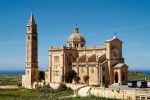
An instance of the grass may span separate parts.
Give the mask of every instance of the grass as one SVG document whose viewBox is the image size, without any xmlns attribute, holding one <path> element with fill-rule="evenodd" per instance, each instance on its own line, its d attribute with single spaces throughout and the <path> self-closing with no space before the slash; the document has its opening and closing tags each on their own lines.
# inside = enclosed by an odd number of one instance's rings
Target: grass
<svg viewBox="0 0 150 100">
<path fill-rule="evenodd" d="M 61 99 L 63 100 L 117 100 L 119 99 L 107 98 L 99 97 L 93 96 L 90 96 L 86 97 L 76 97 L 72 98 L 74 97 L 66 98 Z"/>
<path fill-rule="evenodd" d="M 55 93 L 46 93 L 36 92 L 32 92 L 32 91 L 27 89 L 13 90 L 5 90 L 1 89 L 0 92 L 0 100 L 48 100 L 52 98 L 59 98 L 61 96 L 67 96 L 73 94 L 73 91 L 71 90 L 59 91 Z"/>
<path fill-rule="evenodd" d="M 110 99 L 99 97 L 94 96 L 84 97 L 65 97 L 71 95 L 73 94 L 73 91 L 71 90 L 59 91 L 55 93 L 45 93 L 33 92 L 30 90 L 25 89 L 15 90 L 2 90 L 1 88 L 0 93 L 0 100 L 118 100 L 116 99 Z"/>
</svg>

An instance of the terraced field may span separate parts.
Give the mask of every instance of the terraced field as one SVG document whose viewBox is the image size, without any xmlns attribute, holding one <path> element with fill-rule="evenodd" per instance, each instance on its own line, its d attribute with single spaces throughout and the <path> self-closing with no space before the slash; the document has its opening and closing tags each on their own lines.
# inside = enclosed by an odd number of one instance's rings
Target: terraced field
<svg viewBox="0 0 150 100">
<path fill-rule="evenodd" d="M 0 74 L 0 86 L 11 85 L 11 86 L 15 85 L 13 86 L 20 85 L 21 85 L 21 78 L 22 76 L 21 75 L 9 74 Z"/>
</svg>

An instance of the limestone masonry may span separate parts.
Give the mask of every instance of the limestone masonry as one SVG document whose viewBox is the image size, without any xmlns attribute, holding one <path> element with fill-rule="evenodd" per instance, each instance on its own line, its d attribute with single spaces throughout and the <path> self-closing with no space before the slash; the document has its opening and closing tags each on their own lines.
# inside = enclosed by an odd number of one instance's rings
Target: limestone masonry
<svg viewBox="0 0 150 100">
<path fill-rule="evenodd" d="M 117 84 L 119 85 L 126 84 L 128 79 L 128 75 L 127 74 L 128 70 L 128 66 L 125 64 L 124 59 L 122 56 L 122 46 L 123 42 L 115 35 L 112 39 L 108 40 L 106 40 L 103 46 L 95 46 L 87 47 L 85 38 L 79 32 L 77 25 L 75 26 L 74 31 L 69 37 L 67 41 L 68 46 L 56 47 L 50 47 L 49 50 L 49 70 L 47 71 L 38 71 L 38 40 L 37 25 L 35 22 L 33 15 L 31 13 L 31 16 L 28 25 L 27 23 L 26 44 L 26 58 L 25 75 L 22 76 L 22 86 L 29 89 L 33 88 L 35 84 L 39 82 L 50 83 L 63 83 L 61 82 L 67 83 L 68 81 L 67 77 L 65 77 L 66 73 L 71 70 L 74 70 L 80 78 L 79 84 L 83 84 L 85 83 L 83 79 L 84 76 L 89 76 L 89 80 L 86 84 L 92 85 L 109 84 L 107 85 Z"/>
</svg>

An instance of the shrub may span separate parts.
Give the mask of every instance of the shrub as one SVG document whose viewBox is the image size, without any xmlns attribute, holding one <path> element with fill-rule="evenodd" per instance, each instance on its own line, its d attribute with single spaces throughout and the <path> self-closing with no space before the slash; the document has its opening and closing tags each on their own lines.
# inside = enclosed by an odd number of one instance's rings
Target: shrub
<svg viewBox="0 0 150 100">
<path fill-rule="evenodd" d="M 21 87 L 22 85 L 22 83 L 18 83 L 18 85 L 16 86 Z"/>
<path fill-rule="evenodd" d="M 73 77 L 73 78 L 76 84 L 77 83 L 78 83 L 80 79 L 80 77 L 78 76 L 77 76 Z"/>
<path fill-rule="evenodd" d="M 90 77 L 87 75 L 86 74 L 83 78 L 84 82 L 87 83 Z"/>
<path fill-rule="evenodd" d="M 57 89 L 57 91 L 62 91 L 67 89 L 67 86 L 65 84 L 61 83 Z"/>
<path fill-rule="evenodd" d="M 54 93 L 56 91 L 51 87 L 49 86 L 51 85 L 46 85 L 42 86 L 39 86 L 33 91 L 38 92 L 50 93 Z"/>
</svg>

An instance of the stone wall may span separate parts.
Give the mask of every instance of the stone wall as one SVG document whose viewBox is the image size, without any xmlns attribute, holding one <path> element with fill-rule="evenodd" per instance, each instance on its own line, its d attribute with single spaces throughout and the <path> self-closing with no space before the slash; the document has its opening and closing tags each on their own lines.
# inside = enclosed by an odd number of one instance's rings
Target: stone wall
<svg viewBox="0 0 150 100">
<path fill-rule="evenodd" d="M 75 90 L 82 87 L 87 86 L 84 84 L 78 84 L 66 83 L 66 85 L 69 89 L 69 87 L 73 90 Z"/>
<path fill-rule="evenodd" d="M 49 86 L 53 88 L 53 89 L 57 89 L 58 88 L 60 84 L 63 84 L 61 83 L 57 83 L 53 82 L 49 83 L 43 82 L 34 82 L 33 87 L 34 88 L 37 86 L 42 86 L 47 84 L 51 85 Z M 75 90 L 82 87 L 87 86 L 84 84 L 76 84 L 68 83 L 64 83 L 67 87 L 73 89 L 71 90 Z"/>
<path fill-rule="evenodd" d="M 73 89 L 71 90 L 75 90 L 81 87 L 86 86 L 85 84 L 77 84 L 67 83 L 63 83 L 66 84 L 67 87 Z M 50 85 L 53 89 L 57 89 L 61 83 L 50 83 Z"/>
<path fill-rule="evenodd" d="M 26 75 L 22 75 L 22 86 L 25 87 L 25 85 Z"/>
<path fill-rule="evenodd" d="M 137 100 L 135 99 L 140 100 L 149 100 L 150 98 L 150 90 L 148 89 L 143 89 L 145 90 L 139 89 L 140 90 L 132 89 L 123 89 L 123 90 L 118 88 L 114 89 L 107 88 L 97 87 L 93 87 L 87 86 L 89 87 L 84 87 L 79 90 L 78 91 L 77 95 L 82 96 L 88 96 L 92 95 L 100 97 L 113 98 L 119 99 L 132 100 Z M 145 99 L 141 99 L 142 98 L 146 98 Z M 140 98 L 140 99 L 136 99 L 139 98 Z"/>
</svg>

